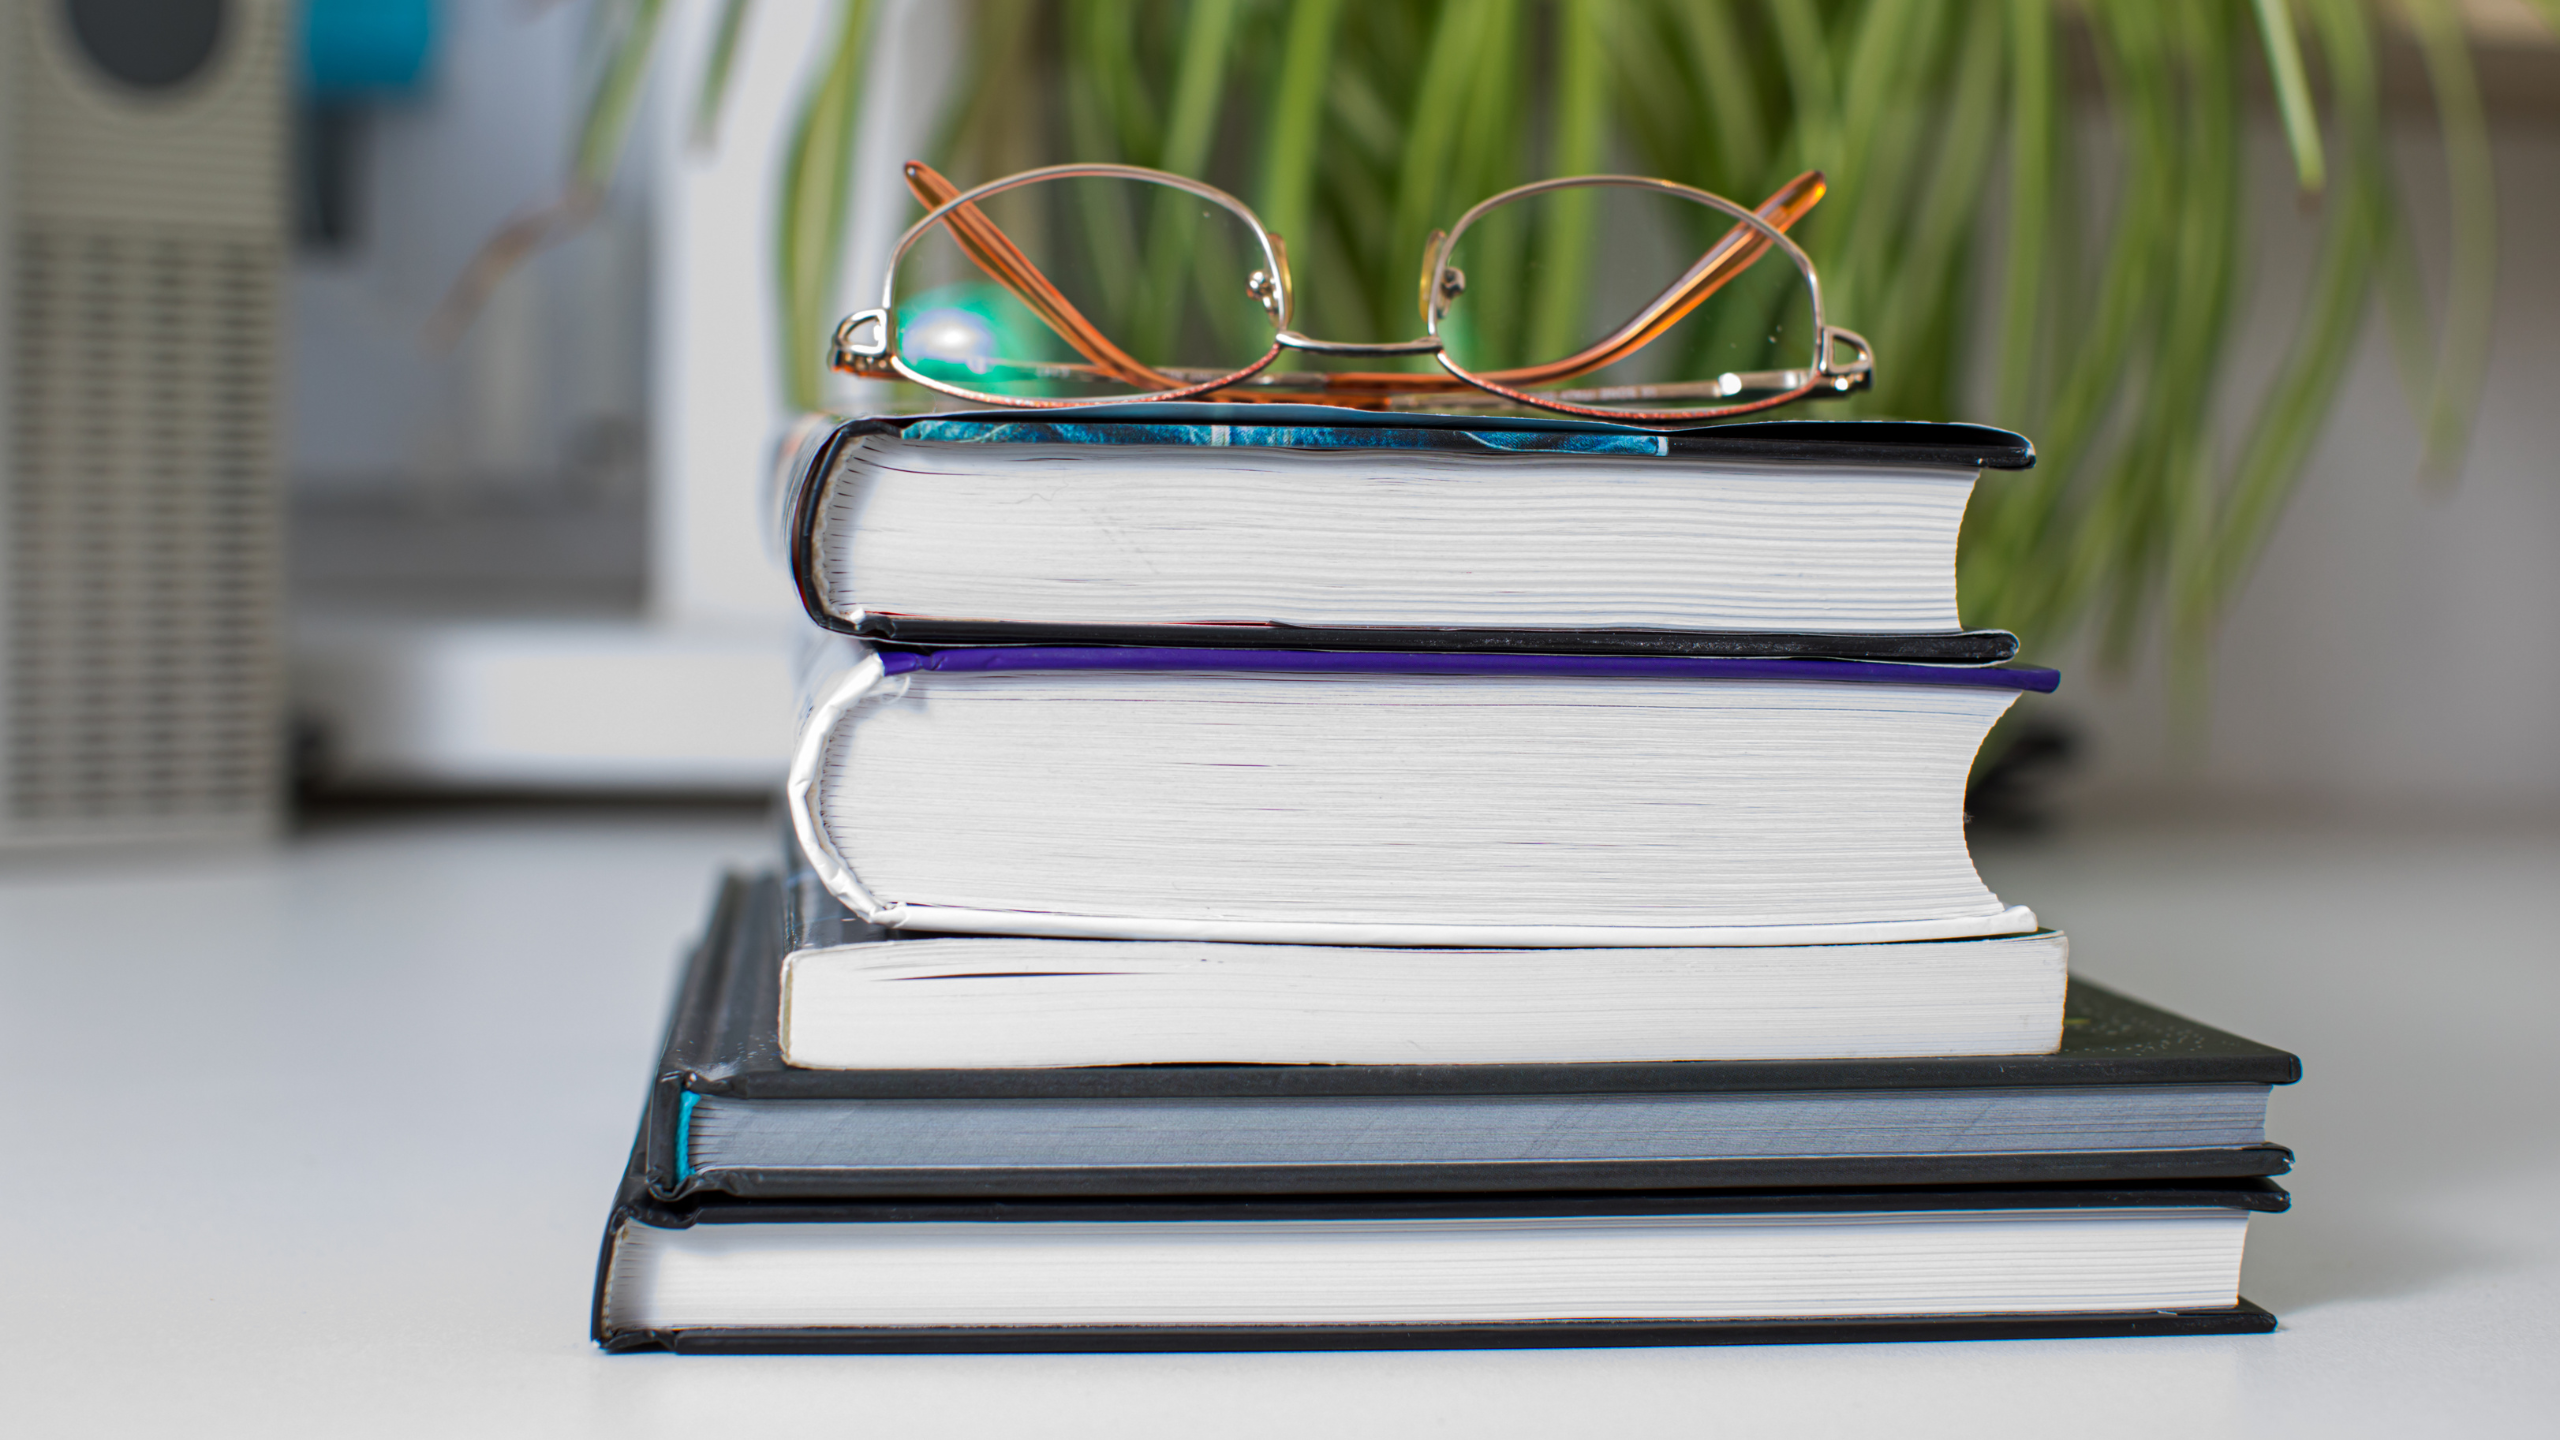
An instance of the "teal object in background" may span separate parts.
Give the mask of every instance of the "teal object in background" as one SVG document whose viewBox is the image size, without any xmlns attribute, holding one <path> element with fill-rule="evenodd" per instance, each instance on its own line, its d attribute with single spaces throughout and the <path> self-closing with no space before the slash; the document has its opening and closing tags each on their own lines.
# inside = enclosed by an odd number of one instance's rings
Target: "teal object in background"
<svg viewBox="0 0 2560 1440">
<path fill-rule="evenodd" d="M 418 94 L 428 76 L 438 21 L 436 0 L 305 0 L 303 11 L 303 82 L 307 96 L 329 101 L 402 98 Z"/>
<path fill-rule="evenodd" d="M 1067 361 L 1075 357 L 1004 287 L 981 281 L 967 281 L 940 286 L 904 300 L 897 306 L 898 352 L 921 372 L 946 381 L 983 386 L 1009 386 L 1018 393 L 1046 394 L 1054 387 L 1022 376 L 1016 366 Z"/>
</svg>

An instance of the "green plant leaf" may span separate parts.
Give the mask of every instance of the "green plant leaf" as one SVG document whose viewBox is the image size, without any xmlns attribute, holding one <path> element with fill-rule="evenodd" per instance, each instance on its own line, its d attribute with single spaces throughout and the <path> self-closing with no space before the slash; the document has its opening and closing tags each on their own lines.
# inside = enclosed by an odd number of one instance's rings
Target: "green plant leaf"
<svg viewBox="0 0 2560 1440">
<path fill-rule="evenodd" d="M 1427 53 L 1422 57 L 1419 83 L 1406 124 L 1396 183 L 1395 207 L 1384 238 L 1387 257 L 1419 254 L 1427 234 L 1440 217 L 1444 189 L 1464 112 L 1469 76 L 1478 64 L 1489 16 L 1486 8 L 1469 0 L 1453 0 L 1440 6 Z"/>
<path fill-rule="evenodd" d="M 739 44 L 753 0 L 721 0 L 721 9 L 715 23 L 714 36 L 697 89 L 689 132 L 692 145 L 705 149 L 716 143 L 719 121 L 736 66 Z"/>
<path fill-rule="evenodd" d="M 1820 13 L 1811 0 L 1768 0 L 1768 12 L 1788 79 L 1792 116 L 1792 146 L 1799 168 L 1819 168 L 1835 172 L 1842 162 L 1835 70 Z"/>
<path fill-rule="evenodd" d="M 1310 214 L 1314 198 L 1314 180 L 1324 123 L 1326 79 L 1343 0 L 1300 0 L 1288 10 L 1288 25 L 1274 101 L 1266 131 L 1262 179 L 1257 209 L 1268 227 L 1296 243 L 1312 238 Z"/>
<path fill-rule="evenodd" d="M 1452 158 L 1445 210 L 1433 218 L 1433 228 L 1454 224 L 1462 210 L 1526 180 L 1529 110 L 1518 101 L 1530 81 L 1532 32 L 1519 0 L 1483 0 L 1485 29 L 1465 99 L 1465 112 Z M 1496 349 L 1507 348 L 1518 338 L 1529 301 L 1516 287 L 1494 287 L 1469 296 L 1471 319 L 1479 336 Z M 1389 256 L 1390 276 L 1396 259 L 1406 261 L 1401 273 L 1412 280 L 1417 320 L 1426 261 L 1419 245 L 1409 257 Z M 1515 229 L 1489 235 L 1488 257 L 1524 239 Z M 1430 360 L 1415 356 L 1404 364 L 1411 369 L 1436 369 Z M 1492 273 L 1512 272 L 1515 261 L 1492 260 Z M 1599 17 L 1605 24 L 1617 12 L 1604 10 Z"/>
<path fill-rule="evenodd" d="M 2061 374 L 2039 428 L 2040 465 L 1983 497 L 1981 521 L 1969 527 L 1960 570 L 1988 554 L 1992 574 L 1966 597 L 1978 623 L 2003 626 L 2036 643 L 2059 638 L 2106 575 L 2104 553 L 2093 533 L 2067 537 L 2064 526 L 2084 472 L 2107 473 L 2090 454 L 2117 405 L 2140 403 L 2130 373 L 2164 285 L 2165 229 L 2174 224 L 2178 200 L 2172 144 L 2176 106 L 2172 77 L 2145 4 L 2093 6 L 2090 35 L 2107 95 L 2118 118 L 2124 171 L 2092 298 L 2073 316 L 2071 347 L 2051 359 Z"/>
<path fill-rule="evenodd" d="M 2390 232 L 2387 156 L 2382 147 L 2381 104 L 2367 11 L 2354 0 L 2314 0 L 2310 10 L 2321 45 L 2341 138 L 2341 175 L 2328 210 L 2311 286 L 2284 361 L 2243 446 L 2212 537 L 2211 566 L 2192 576 L 2177 598 L 2176 623 L 2199 649 L 2268 539 L 2316 440 L 2354 353 L 2352 344 L 2368 310 L 2379 254 Z"/>
<path fill-rule="evenodd" d="M 2459 479 L 2487 367 L 2496 288 L 2496 183 L 2485 111 L 2461 20 L 2446 0 L 2406 0 L 2406 10 L 2416 30 L 2441 123 L 2450 186 L 2453 241 L 2446 311 L 2436 355 L 2436 377 L 2424 421 L 2423 479 L 2433 488 L 2450 488 Z"/>
<path fill-rule="evenodd" d="M 945 174 L 972 184 L 1035 163 L 1040 150 L 1025 143 L 1023 132 L 1033 128 L 1027 117 L 1035 112 L 1041 75 L 1059 66 L 1047 48 L 1056 45 L 1056 7 L 1043 0 L 975 0 L 959 77 L 937 120 L 933 138 L 925 147 L 925 157 Z M 1089 67 L 1069 63 L 1069 92 L 1073 92 Z M 1087 137 L 1078 136 L 1078 149 L 1089 149 Z"/>
<path fill-rule="evenodd" d="M 598 191 L 608 185 L 623 153 L 640 94 L 644 88 L 664 12 L 665 0 L 626 0 L 605 47 L 602 66 L 583 106 L 572 168 L 574 183 Z"/>
<path fill-rule="evenodd" d="M 1957 311 L 1967 302 L 1964 261 L 1977 225 L 1997 143 L 2003 83 L 2004 15 L 1998 6 L 1973 7 L 1948 92 L 1944 119 L 1931 136 L 1936 158 L 1902 228 L 1902 251 L 1883 280 L 1882 300 L 1870 338 L 1884 350 L 1904 356 L 1898 371 L 1879 383 L 1890 386 L 1885 406 L 1895 413 L 1952 419 L 1962 347 L 1943 331 L 1958 324 Z"/>
<path fill-rule="evenodd" d="M 2053 235 L 2052 211 L 2056 203 L 2056 51 L 2051 10 L 2045 0 L 2008 0 L 2007 11 L 2011 87 L 2008 184 L 1994 412 L 2000 423 L 2023 429 L 2033 422 L 2042 371 L 2037 355 L 2046 291 L 2048 245 Z"/>
<path fill-rule="evenodd" d="M 1119 153 L 1136 163 L 1163 165 L 1165 143 L 1153 93 L 1142 68 L 1136 25 L 1138 11 L 1135 0 L 1083 0 L 1083 22 L 1076 27 L 1083 37 L 1082 53 L 1110 107 L 1119 135 Z"/>
<path fill-rule="evenodd" d="M 1751 205 L 1770 185 L 1767 128 L 1761 114 L 1761 94 L 1753 62 L 1726 0 L 1697 0 L 1668 7 L 1694 75 L 1693 85 L 1707 115 L 1697 135 L 1708 157 L 1701 178 L 1710 189 Z"/>
<path fill-rule="evenodd" d="M 1582 0 L 1564 7 L 1558 18 L 1560 33 L 1554 126 L 1548 168 L 1552 174 L 1569 175 L 1599 171 L 1605 151 L 1609 69 L 1605 46 L 1613 0 Z M 1542 209 L 1541 251 L 1550 280 L 1530 302 L 1527 355 L 1565 356 L 1580 338 L 1596 236 L 1597 211 L 1590 193 L 1567 191 Z"/>
<path fill-rule="evenodd" d="M 803 104 L 788 145 L 782 174 L 775 254 L 781 367 L 787 403 L 796 411 L 816 411 L 823 405 L 825 337 L 831 332 L 846 235 L 863 71 L 871 35 L 872 0 L 840 0 L 835 32 L 822 69 Z"/>
<path fill-rule="evenodd" d="M 2495 291 L 2495 190 L 2480 92 L 2453 0 L 2407 0 L 2443 129 L 2455 232 L 2442 317 L 2432 317 L 2381 130 L 2373 19 L 2364 0 L 1692 0 L 1208 0 L 971 0 L 971 77 L 945 131 L 973 179 L 1056 159 L 1121 158 L 1254 189 L 1265 218 L 1300 256 L 1301 328 L 1348 337 L 1408 334 L 1421 239 L 1469 203 L 1531 174 L 1641 167 L 1750 201 L 1799 168 L 1825 169 L 1833 197 L 1795 232 L 1821 265 L 1830 317 L 1878 340 L 1877 389 L 1828 412 L 1962 416 L 1967 377 L 1985 382 L 1991 415 L 2036 436 L 2038 469 L 1984 478 L 1966 522 L 1960 568 L 1965 615 L 2047 646 L 2088 625 L 2121 660 L 2167 619 L 2182 706 L 2201 697 L 2207 644 L 2297 488 L 2378 292 L 2438 485 L 2458 473 L 2485 374 Z M 794 399 L 810 393 L 843 231 L 865 0 L 851 0 L 786 155 L 775 265 Z M 2260 63 L 2271 77 L 2296 185 L 2325 197 L 2307 294 L 2262 395 L 2231 397 L 2235 319 L 2248 263 L 2247 93 Z M 599 0 L 599 49 L 566 198 L 493 239 L 481 281 L 584 218 L 623 143 L 665 0 Z M 1569 282 L 1514 296 L 1471 295 L 1471 323 L 1535 328 L 1548 346 L 1580 328 L 1583 294 Z M 1146 239 L 1090 232 L 1097 252 L 1145 254 L 1124 277 L 1220 286 L 1157 231 Z M 716 120 L 749 0 L 724 0 L 694 121 Z M 1546 240 L 1579 276 L 1601 252 L 1568 217 Z M 2098 68 L 2097 94 L 2068 94 L 2064 59 L 2083 39 Z M 2530 0 L 2556 27 L 2560 0 Z"/>
<path fill-rule="evenodd" d="M 2326 162 L 2293 19 L 2285 0 L 2251 0 L 2300 188 L 2307 194 L 2320 192 L 2326 184 Z"/>
<path fill-rule="evenodd" d="M 1189 9 L 1162 150 L 1156 162 L 1157 167 L 1194 178 L 1204 175 L 1216 129 L 1219 99 L 1225 82 L 1239 5 L 1237 0 L 1194 0 Z"/>
<path fill-rule="evenodd" d="M 2141 640 L 2155 594 L 2185 574 L 2210 564 L 2213 402 L 2220 391 L 2236 285 L 2235 259 L 2243 226 L 2240 129 L 2244 80 L 2240 64 L 2236 18 L 2220 7 L 2190 1 L 2162 8 L 2172 20 L 2172 53 L 2187 83 L 2181 138 L 2185 196 L 2175 242 L 2175 277 L 2151 386 L 2168 424 L 2148 449 L 2161 473 L 2137 498 L 2141 520 L 2125 535 L 2107 629 L 2108 655 L 2119 664 L 2127 661 Z M 2193 652 L 2173 651 L 2173 659 L 2192 663 Z"/>
<path fill-rule="evenodd" d="M 1195 178 L 1205 172 L 1218 117 L 1218 102 L 1224 84 L 1235 27 L 1237 0 L 1198 0 L 1189 8 L 1158 168 Z M 1196 207 L 1189 198 L 1168 189 L 1157 200 L 1144 255 L 1142 305 L 1136 329 L 1137 354 L 1150 358 L 1174 354 L 1184 295 L 1189 284 L 1213 285 L 1214 278 L 1195 272 L 1194 227 L 1186 212 Z M 1213 316 L 1229 313 L 1221 307 L 1211 306 Z"/>
</svg>

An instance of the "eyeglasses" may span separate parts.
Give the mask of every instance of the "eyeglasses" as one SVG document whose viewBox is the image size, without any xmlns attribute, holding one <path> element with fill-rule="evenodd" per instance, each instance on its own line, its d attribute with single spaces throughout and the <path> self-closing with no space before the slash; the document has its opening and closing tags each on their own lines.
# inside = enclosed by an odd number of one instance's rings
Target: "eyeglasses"
<svg viewBox="0 0 2560 1440">
<path fill-rule="evenodd" d="M 1045 408 L 1144 400 L 1319 400 L 1384 410 L 1508 404 L 1635 424 L 1684 425 L 1862 389 L 1872 381 L 1873 349 L 1858 334 L 1826 323 L 1814 265 L 1785 232 L 1823 197 L 1818 171 L 1794 178 L 1755 209 L 1669 180 L 1607 175 L 1541 180 L 1484 199 L 1426 242 L 1419 292 L 1422 338 L 1378 344 L 1320 340 L 1297 331 L 1288 245 L 1235 196 L 1185 176 L 1119 164 L 1060 165 L 1025 171 L 963 191 L 919 162 L 905 176 L 928 213 L 901 236 L 888 262 L 879 305 L 850 315 L 835 333 L 833 368 L 867 379 L 903 379 L 975 404 Z M 1273 371 L 1283 352 L 1348 358 L 1431 357 L 1444 373 Z M 1590 315 L 1624 316 L 1595 327 Z"/>
</svg>

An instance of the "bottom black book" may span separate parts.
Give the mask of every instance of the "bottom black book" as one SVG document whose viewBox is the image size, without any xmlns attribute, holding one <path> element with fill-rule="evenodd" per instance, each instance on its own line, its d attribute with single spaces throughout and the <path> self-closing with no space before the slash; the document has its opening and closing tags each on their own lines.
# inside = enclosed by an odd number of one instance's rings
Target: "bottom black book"
<svg viewBox="0 0 2560 1440">
<path fill-rule="evenodd" d="M 1175 1200 L 771 1201 L 711 1195 L 673 1206 L 651 1201 L 634 1167 L 607 1228 L 595 1297 L 594 1338 L 609 1351 L 784 1352 L 1108 1351 L 1575 1347 L 2262 1333 L 2276 1318 L 2236 1295 L 2248 1216 L 2286 1207 L 2285 1192 L 2261 1180 L 1785 1191 L 1703 1191 Z"/>
</svg>

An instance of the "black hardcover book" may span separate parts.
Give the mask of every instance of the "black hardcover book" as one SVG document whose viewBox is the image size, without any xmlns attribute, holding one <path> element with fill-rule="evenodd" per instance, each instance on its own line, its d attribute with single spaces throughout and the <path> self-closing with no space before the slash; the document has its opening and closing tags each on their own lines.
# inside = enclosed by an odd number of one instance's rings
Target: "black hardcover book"
<svg viewBox="0 0 2560 1440">
<path fill-rule="evenodd" d="M 1952 589 L 1953 531 L 1976 473 L 2032 467 L 2036 455 L 2024 436 L 1983 426 L 1875 421 L 1746 421 L 1665 434 L 1561 417 L 1382 414 L 1316 405 L 1138 404 L 1047 414 L 983 411 L 864 419 L 812 435 L 785 468 L 776 507 L 805 609 L 818 625 L 889 646 L 1108 644 L 1312 649 L 1822 658 L 1984 665 L 2015 658 L 2014 634 L 1959 628 Z M 1344 599 L 1323 617 L 1302 612 L 1310 585 Z M 1280 554 L 1287 536 L 1325 535 L 1320 553 Z M 1028 484 L 1021 494 L 977 495 L 1010 471 Z M 1529 592 L 1582 599 L 1565 610 L 1520 599 Z M 1158 520 L 1177 527 L 1170 549 L 1148 548 Z M 1186 590 L 1185 565 L 1215 580 L 1200 596 Z M 864 526 L 891 537 L 856 559 Z M 1098 550 L 1076 548 L 1086 525 L 1109 537 Z M 1371 536 L 1375 555 L 1343 554 L 1352 536 Z M 1433 543 L 1418 550 L 1397 524 L 1418 524 Z M 1546 467 L 1553 489 L 1537 490 L 1521 467 Z M 1426 551 L 1454 569 L 1415 574 Z M 1510 489 L 1480 483 L 1509 467 Z M 1067 512 L 1034 513 L 1074 492 Z M 905 487 L 882 500 L 882 476 Z"/>
<path fill-rule="evenodd" d="M 1185 1065 L 1005 1070 L 812 1070 L 785 1065 L 778 1040 L 781 965 L 788 950 L 881 937 L 805 884 L 789 906 L 779 876 L 729 877 L 680 990 L 635 1159 L 635 1181 L 660 1203 L 723 1195 L 753 1199 L 1275 1195 L 2116 1182 L 2283 1174 L 2291 1154 L 2263 1137 L 2267 1088 L 2300 1078 L 2295 1056 L 2181 1018 L 2073 977 L 2060 1050 L 2043 1056 L 1546 1065 Z"/>
<path fill-rule="evenodd" d="M 590 1331 L 604 1349 L 717 1353 L 1264 1350 L 1601 1347 L 2267 1333 L 2277 1320 L 2236 1293 L 2249 1214 L 2284 1210 L 2289 1197 L 2265 1180 L 1813 1191 L 1750 1190 L 1141 1200 L 779 1201 L 705 1195 L 671 1205 L 652 1196 L 636 1150 L 605 1232 Z"/>
</svg>

